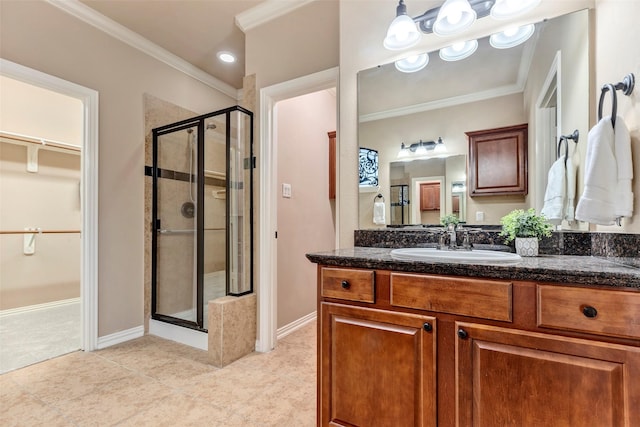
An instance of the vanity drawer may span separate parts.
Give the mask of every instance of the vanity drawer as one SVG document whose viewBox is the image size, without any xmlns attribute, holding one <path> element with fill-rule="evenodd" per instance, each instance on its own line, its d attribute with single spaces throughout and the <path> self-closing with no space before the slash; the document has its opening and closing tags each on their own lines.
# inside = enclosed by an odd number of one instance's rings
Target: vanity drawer
<svg viewBox="0 0 640 427">
<path fill-rule="evenodd" d="M 408 274 L 402 273 L 392 273 L 390 280 L 390 302 L 392 306 L 412 308 L 494 320 L 512 321 L 512 282 L 492 280 L 450 277 L 446 276 Z"/>
<path fill-rule="evenodd" d="M 547 285 L 537 285 L 537 322 L 540 327 L 578 331 L 601 335 L 636 338 L 640 338 L 640 293 L 636 292 L 579 288 Z"/>
<path fill-rule="evenodd" d="M 375 301 L 375 271 L 371 270 L 341 269 L 343 268 L 321 268 L 321 297 L 336 298 L 347 300 L 374 303 Z"/>
</svg>

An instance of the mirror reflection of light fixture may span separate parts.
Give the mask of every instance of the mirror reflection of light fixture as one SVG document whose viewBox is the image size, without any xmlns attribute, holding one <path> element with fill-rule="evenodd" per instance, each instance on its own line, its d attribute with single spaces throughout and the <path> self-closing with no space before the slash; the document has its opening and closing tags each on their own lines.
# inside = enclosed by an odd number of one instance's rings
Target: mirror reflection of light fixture
<svg viewBox="0 0 640 427">
<path fill-rule="evenodd" d="M 429 57 L 427 53 L 422 53 L 424 54 L 412 55 L 402 59 L 395 62 L 395 66 L 397 70 L 402 72 L 409 73 L 416 72 L 421 70 L 426 67 L 429 61 Z"/>
<path fill-rule="evenodd" d="M 446 0 L 440 9 L 433 27 L 433 32 L 440 36 L 447 36 L 455 34 L 465 30 L 471 26 L 475 21 L 477 16 L 476 11 L 472 8 L 467 0 Z"/>
<path fill-rule="evenodd" d="M 406 147 L 404 143 L 401 143 L 401 148 L 397 156 L 397 158 L 404 158 L 409 157 L 410 153 L 411 154 L 408 147 Z"/>
<path fill-rule="evenodd" d="M 464 59 L 470 56 L 477 50 L 478 46 L 478 41 L 474 39 L 468 41 L 456 43 L 450 46 L 440 49 L 439 54 L 440 58 L 446 61 L 455 61 Z"/>
<path fill-rule="evenodd" d="M 437 141 L 425 141 L 421 140 L 408 146 L 401 142 L 401 147 L 397 157 L 399 159 L 411 160 L 412 157 L 423 157 L 429 155 L 431 153 L 438 155 L 442 155 L 447 153 L 446 147 L 441 137 L 439 137 Z"/>
<path fill-rule="evenodd" d="M 417 44 L 421 37 L 421 33 L 418 29 L 413 19 L 407 15 L 406 6 L 403 0 L 400 0 L 396 10 L 396 17 L 392 22 L 389 27 L 385 38 L 383 44 L 386 49 L 393 50 L 400 50 L 409 48 Z"/>
<path fill-rule="evenodd" d="M 503 20 L 510 19 L 526 12 L 527 12 L 540 4 L 541 0 L 496 0 L 496 1 L 490 12 L 491 17 L 498 20 Z"/>
<path fill-rule="evenodd" d="M 535 24 L 529 24 L 519 27 L 514 27 L 508 28 L 502 32 L 491 35 L 489 41 L 491 46 L 498 49 L 505 49 L 513 47 L 523 43 L 531 37 L 535 29 Z"/>
</svg>

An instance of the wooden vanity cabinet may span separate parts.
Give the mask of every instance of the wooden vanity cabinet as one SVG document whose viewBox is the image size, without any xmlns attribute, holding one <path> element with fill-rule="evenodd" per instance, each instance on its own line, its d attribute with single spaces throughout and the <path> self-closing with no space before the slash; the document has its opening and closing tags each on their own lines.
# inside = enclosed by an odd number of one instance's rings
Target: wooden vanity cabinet
<svg viewBox="0 0 640 427">
<path fill-rule="evenodd" d="M 395 272 L 382 270 L 318 267 L 318 426 L 325 426 L 526 426 L 573 426 L 577 425 L 622 426 L 640 425 L 640 295 L 638 291 L 600 289 L 566 285 Z M 563 314 L 559 317 L 554 314 L 557 308 Z M 342 292 L 335 292 L 338 283 Z"/>
<path fill-rule="evenodd" d="M 461 322 L 456 324 L 456 384 L 457 426 L 577 426 L 582 425 L 605 426 L 623 426 L 638 425 L 640 418 L 640 349 L 595 341 Z"/>
</svg>

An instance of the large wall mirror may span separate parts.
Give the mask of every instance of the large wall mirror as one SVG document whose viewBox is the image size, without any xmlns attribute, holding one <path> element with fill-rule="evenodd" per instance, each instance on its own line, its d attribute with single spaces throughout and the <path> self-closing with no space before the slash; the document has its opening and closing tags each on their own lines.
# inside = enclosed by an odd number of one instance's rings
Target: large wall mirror
<svg viewBox="0 0 640 427">
<path fill-rule="evenodd" d="M 578 130 L 581 137 L 579 143 L 571 145 L 571 154 L 578 164 L 576 198 L 581 194 L 582 178 L 587 133 L 589 128 L 591 61 L 589 43 L 590 10 L 583 10 L 537 23 L 534 35 L 524 44 L 508 49 L 496 49 L 490 46 L 488 37 L 478 40 L 479 46 L 474 55 L 460 61 L 448 62 L 441 59 L 437 52 L 431 52 L 428 66 L 416 73 L 399 72 L 392 63 L 361 71 L 358 75 L 359 146 L 378 151 L 379 171 L 378 188 L 361 188 L 359 196 L 359 225 L 360 229 L 373 228 L 373 203 L 379 193 L 386 199 L 386 224 L 438 224 L 441 216 L 454 213 L 469 224 L 499 224 L 500 218 L 515 208 L 542 208 L 547 173 L 556 156 L 559 137 Z M 526 196 L 494 196 L 470 197 L 468 190 L 468 142 L 465 132 L 503 127 L 528 123 L 528 172 L 529 190 Z M 427 155 L 397 158 L 402 145 L 415 147 L 421 141 L 427 144 Z M 586 229 L 587 225 L 573 222 L 562 227 Z M 440 137 L 446 148 L 444 153 L 434 149 Z"/>
</svg>

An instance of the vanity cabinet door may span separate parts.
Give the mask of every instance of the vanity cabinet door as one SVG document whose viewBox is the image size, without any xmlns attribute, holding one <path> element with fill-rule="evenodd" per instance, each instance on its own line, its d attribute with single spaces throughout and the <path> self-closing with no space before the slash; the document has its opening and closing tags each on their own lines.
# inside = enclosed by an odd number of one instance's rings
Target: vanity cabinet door
<svg viewBox="0 0 640 427">
<path fill-rule="evenodd" d="M 470 196 L 517 195 L 526 195 L 528 190 L 527 135 L 528 124 L 478 131 L 466 132 L 469 142 L 469 174 Z"/>
<path fill-rule="evenodd" d="M 321 314 L 319 349 L 319 390 L 318 425 L 371 427 L 436 426 L 436 319 L 429 316 L 393 312 L 328 303 L 322 303 L 320 308 Z"/>
<path fill-rule="evenodd" d="M 501 425 L 534 426 L 623 426 L 640 425 L 640 348 L 481 325 L 456 322 L 456 398 L 458 426 L 496 426 Z"/>
</svg>

